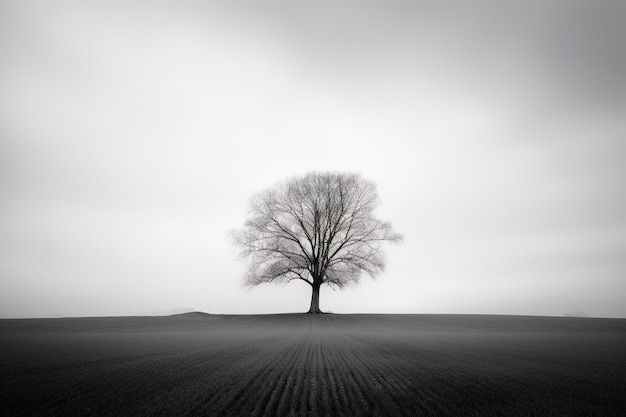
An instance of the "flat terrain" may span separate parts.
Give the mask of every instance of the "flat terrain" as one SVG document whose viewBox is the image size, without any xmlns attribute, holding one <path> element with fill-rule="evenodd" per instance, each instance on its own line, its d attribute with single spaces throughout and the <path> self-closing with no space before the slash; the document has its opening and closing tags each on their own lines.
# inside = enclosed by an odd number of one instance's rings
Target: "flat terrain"
<svg viewBox="0 0 626 417">
<path fill-rule="evenodd" d="M 167 317 L 134 317 L 0 320 L 0 416 L 10 416 L 358 416 L 626 416 L 626 320 L 614 319 L 441 315 L 301 315 L 223 316 L 194 313 Z"/>
</svg>

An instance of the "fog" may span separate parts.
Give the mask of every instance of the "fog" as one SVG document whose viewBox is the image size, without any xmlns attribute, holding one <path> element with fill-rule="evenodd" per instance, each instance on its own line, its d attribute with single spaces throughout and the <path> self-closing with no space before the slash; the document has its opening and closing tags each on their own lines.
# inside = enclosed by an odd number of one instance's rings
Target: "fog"
<svg viewBox="0 0 626 417">
<path fill-rule="evenodd" d="M 626 116 L 626 4 L 609 1 L 452 2 L 370 1 L 351 2 L 39 1 L 7 0 L 0 9 L 0 317 L 29 317 L 167 314 L 193 310 L 215 313 L 261 313 L 307 311 L 311 290 L 302 283 L 244 288 L 245 265 L 227 239 L 227 232 L 244 224 L 250 196 L 281 181 L 313 171 L 357 172 L 376 183 L 382 203 L 377 214 L 406 237 L 402 245 L 386 248 L 387 269 L 375 281 L 364 275 L 359 285 L 340 291 L 322 288 L 321 309 L 339 313 L 468 313 L 626 317 Z"/>
</svg>

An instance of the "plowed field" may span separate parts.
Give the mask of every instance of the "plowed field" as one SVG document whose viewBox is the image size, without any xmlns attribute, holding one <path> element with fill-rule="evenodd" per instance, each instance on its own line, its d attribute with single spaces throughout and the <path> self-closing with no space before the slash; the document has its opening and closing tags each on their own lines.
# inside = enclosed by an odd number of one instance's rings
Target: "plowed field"
<svg viewBox="0 0 626 417">
<path fill-rule="evenodd" d="M 145 317 L 0 320 L 0 416 L 414 416 L 626 416 L 626 320 L 497 316 L 359 315 L 315 315 L 217 316 L 196 313 L 169 317 Z"/>
</svg>

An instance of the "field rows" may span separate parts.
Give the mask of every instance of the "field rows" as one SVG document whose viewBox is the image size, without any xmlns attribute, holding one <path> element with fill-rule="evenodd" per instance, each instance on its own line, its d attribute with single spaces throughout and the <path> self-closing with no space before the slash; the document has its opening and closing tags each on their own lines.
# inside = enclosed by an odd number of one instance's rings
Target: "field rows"
<svg viewBox="0 0 626 417">
<path fill-rule="evenodd" d="M 424 327 L 418 316 L 389 322 L 367 317 L 302 315 L 247 318 L 196 318 L 192 321 L 154 323 L 128 331 L 116 331 L 110 327 L 38 329 L 18 331 L 11 325 L 0 326 L 0 416 L 70 415 L 267 416 L 387 416 L 417 415 L 482 416 L 548 415 L 623 416 L 626 409 L 623 387 L 626 382 L 626 335 L 623 323 L 601 331 L 579 329 L 558 332 L 506 331 L 505 322 L 498 331 L 485 327 L 465 331 L 440 325 Z"/>
</svg>

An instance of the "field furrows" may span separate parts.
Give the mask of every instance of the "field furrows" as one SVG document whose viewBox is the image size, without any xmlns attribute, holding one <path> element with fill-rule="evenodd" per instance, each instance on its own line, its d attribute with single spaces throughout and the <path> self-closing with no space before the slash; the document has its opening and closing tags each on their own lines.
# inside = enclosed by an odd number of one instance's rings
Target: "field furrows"
<svg viewBox="0 0 626 417">
<path fill-rule="evenodd" d="M 109 325 L 105 331 L 94 330 L 64 333 L 63 329 L 38 333 L 31 328 L 25 333 L 0 332 L 0 416 L 119 416 L 337 416 L 511 416 L 522 415 L 621 416 L 626 407 L 623 391 L 626 375 L 626 335 L 616 323 L 609 323 L 611 332 L 588 334 L 580 330 L 540 334 L 528 332 L 528 319 L 516 324 L 527 333 L 480 331 L 478 318 L 464 319 L 474 327 L 465 333 L 449 318 L 428 317 L 426 321 L 408 317 L 360 316 L 292 316 L 211 317 L 183 323 L 185 331 L 176 330 L 170 317 L 161 329 L 157 320 L 151 320 L 149 330 L 142 331 L 136 317 L 132 323 L 137 332 L 117 332 Z M 453 330 L 435 328 L 438 323 L 453 323 Z M 489 318 L 489 325 L 504 327 L 507 323 Z M 553 329 L 554 322 L 538 323 Z"/>
</svg>

